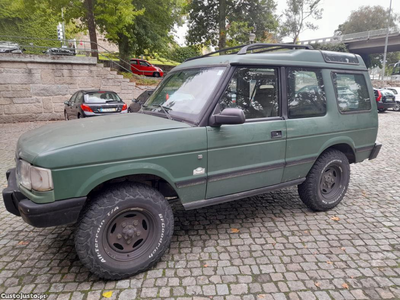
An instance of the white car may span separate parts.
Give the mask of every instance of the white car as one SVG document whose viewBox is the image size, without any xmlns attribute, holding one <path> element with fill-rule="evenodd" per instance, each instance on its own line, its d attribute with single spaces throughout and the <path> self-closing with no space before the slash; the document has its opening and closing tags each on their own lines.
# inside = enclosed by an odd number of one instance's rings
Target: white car
<svg viewBox="0 0 400 300">
<path fill-rule="evenodd" d="M 396 105 L 393 109 L 393 110 L 398 111 L 400 111 L 400 87 L 387 87 L 383 88 L 391 91 L 395 94 L 395 96 Z"/>
</svg>

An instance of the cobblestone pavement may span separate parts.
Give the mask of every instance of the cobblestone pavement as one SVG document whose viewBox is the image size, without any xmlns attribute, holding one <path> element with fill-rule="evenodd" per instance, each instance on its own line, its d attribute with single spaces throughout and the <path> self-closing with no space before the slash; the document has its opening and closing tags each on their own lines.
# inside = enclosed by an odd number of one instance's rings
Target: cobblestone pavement
<svg viewBox="0 0 400 300">
<path fill-rule="evenodd" d="M 185 212 L 181 206 L 175 205 L 175 232 L 170 249 L 152 270 L 126 280 L 105 282 L 89 274 L 77 258 L 73 244 L 74 226 L 41 229 L 33 228 L 5 211 L 3 203 L 0 204 L 0 292 L 13 293 L 21 292 L 47 294 L 49 299 L 99 299 L 107 295 L 114 299 L 154 299 L 159 298 L 182 299 L 305 299 L 400 299 L 400 194 L 399 176 L 400 172 L 400 113 L 388 112 L 379 115 L 380 121 L 379 139 L 384 145 L 378 159 L 353 166 L 350 187 L 342 204 L 329 212 L 315 213 L 307 209 L 297 196 L 296 189 L 292 188 L 213 207 Z M 0 186 L 6 185 L 4 174 L 7 168 L 13 167 L 14 148 L 19 134 L 45 123 L 0 124 Z"/>
</svg>

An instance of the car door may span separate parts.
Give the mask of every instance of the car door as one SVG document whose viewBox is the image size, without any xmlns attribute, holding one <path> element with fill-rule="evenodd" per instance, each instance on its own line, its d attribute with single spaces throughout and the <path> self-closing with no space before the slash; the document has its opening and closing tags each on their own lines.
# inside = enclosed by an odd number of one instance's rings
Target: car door
<svg viewBox="0 0 400 300">
<path fill-rule="evenodd" d="M 141 70 L 143 73 L 143 75 L 148 75 L 146 76 L 152 75 L 154 71 L 153 67 L 149 65 L 150 64 L 145 61 L 139 61 Z"/>
<path fill-rule="evenodd" d="M 219 127 L 207 127 L 208 145 L 208 177 L 206 198 L 212 198 L 256 189 L 281 183 L 285 164 L 286 136 L 286 124 L 281 112 L 279 68 L 237 67 L 217 106 L 216 111 L 228 108 L 241 108 L 244 112 L 246 119 L 245 123 L 236 125 L 223 125 Z"/>
<path fill-rule="evenodd" d="M 81 92 L 77 92 L 76 97 L 75 97 L 73 102 L 71 106 L 71 118 L 75 119 L 78 118 L 78 114 L 80 111 L 80 106 L 79 102 L 83 95 L 83 93 Z"/>
<path fill-rule="evenodd" d="M 131 71 L 135 74 L 141 75 L 140 68 L 140 64 L 139 66 L 138 60 L 133 59 L 133 60 L 130 61 L 131 65 Z"/>
<path fill-rule="evenodd" d="M 65 106 L 65 110 L 68 118 L 70 119 L 72 115 L 72 105 L 77 94 L 77 93 L 78 92 L 74 93 L 71 97 L 68 102 L 70 104 Z"/>
</svg>

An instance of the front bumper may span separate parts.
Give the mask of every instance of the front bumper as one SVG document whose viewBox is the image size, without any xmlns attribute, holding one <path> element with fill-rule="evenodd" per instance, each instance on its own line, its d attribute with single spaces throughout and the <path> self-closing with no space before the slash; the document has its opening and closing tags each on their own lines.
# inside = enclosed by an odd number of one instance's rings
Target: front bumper
<svg viewBox="0 0 400 300">
<path fill-rule="evenodd" d="M 86 197 L 67 199 L 45 204 L 38 204 L 28 199 L 19 191 L 16 178 L 16 171 L 15 168 L 7 171 L 6 174 L 8 185 L 2 192 L 3 200 L 7 211 L 17 216 L 21 216 L 26 223 L 36 227 L 47 227 L 63 225 L 75 223 L 78 219 L 80 213 L 86 201 Z"/>
</svg>

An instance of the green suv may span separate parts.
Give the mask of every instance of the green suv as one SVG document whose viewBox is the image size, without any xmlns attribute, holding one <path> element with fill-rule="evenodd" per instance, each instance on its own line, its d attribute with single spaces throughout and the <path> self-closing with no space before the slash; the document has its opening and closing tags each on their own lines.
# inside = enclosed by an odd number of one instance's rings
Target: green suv
<svg viewBox="0 0 400 300">
<path fill-rule="evenodd" d="M 148 269 L 157 262 L 169 246 L 174 227 L 173 213 L 169 203 L 170 199 L 179 199 L 185 209 L 190 210 L 244 198 L 274 190 L 297 185 L 300 199 L 313 211 L 325 211 L 338 205 L 345 195 L 350 179 L 350 164 L 376 158 L 381 147 L 376 141 L 378 126 L 377 106 L 367 69 L 360 56 L 348 53 L 317 51 L 308 46 L 280 44 L 254 44 L 222 50 L 230 54 L 220 55 L 211 54 L 188 60 L 169 73 L 143 106 L 139 113 L 86 119 L 47 125 L 22 135 L 18 141 L 16 153 L 16 168 L 7 171 L 8 187 L 2 191 L 7 211 L 23 218 L 29 224 L 39 227 L 55 226 L 78 222 L 75 238 L 76 250 L 83 264 L 92 272 L 105 279 L 120 279 Z"/>
</svg>

